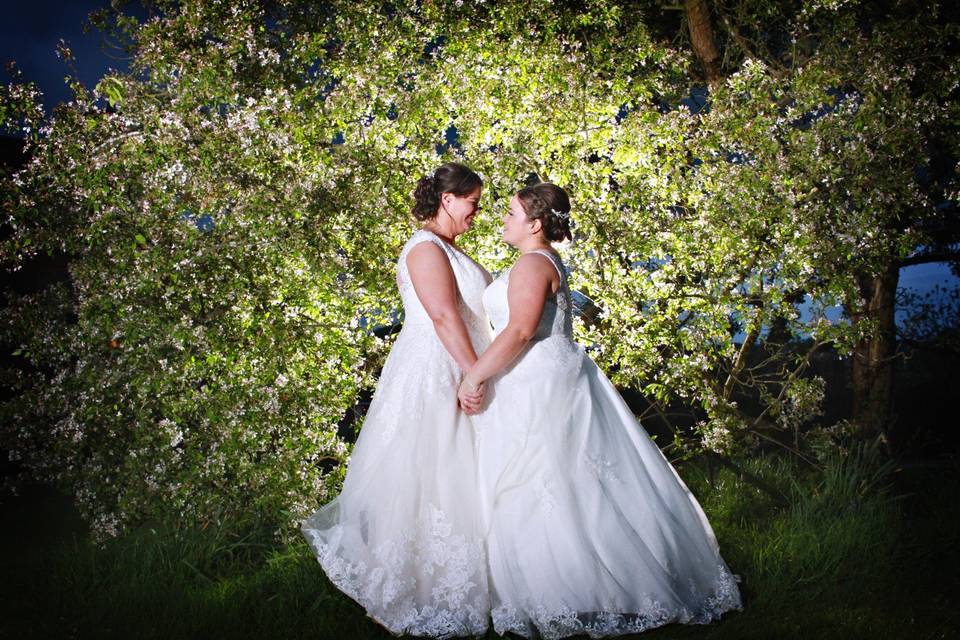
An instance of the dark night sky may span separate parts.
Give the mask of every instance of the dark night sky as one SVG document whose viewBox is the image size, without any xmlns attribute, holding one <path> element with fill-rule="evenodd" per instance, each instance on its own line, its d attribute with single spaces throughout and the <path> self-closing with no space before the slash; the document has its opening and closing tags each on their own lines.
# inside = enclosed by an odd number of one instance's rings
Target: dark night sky
<svg viewBox="0 0 960 640">
<path fill-rule="evenodd" d="M 90 11 L 109 6 L 111 0 L 78 0 L 70 2 L 51 0 L 23 0 L 5 3 L 4 19 L 0 25 L 0 65 L 14 59 L 26 79 L 36 82 L 44 94 L 44 103 L 47 108 L 70 98 L 64 79 L 68 72 L 66 65 L 56 55 L 57 43 L 62 37 L 73 51 L 79 76 L 84 85 L 92 86 L 110 69 L 125 69 L 124 61 L 113 58 L 103 49 L 100 34 L 94 31 L 84 34 L 82 28 Z M 953 277 L 945 264 L 913 266 L 901 271 L 901 286 L 922 290 L 927 290 L 938 284 L 956 285 L 959 281 Z M 143 10 L 135 2 L 129 6 L 136 10 Z"/>
<path fill-rule="evenodd" d="M 15 60 L 25 79 L 36 82 L 44 95 L 44 104 L 48 108 L 71 97 L 63 79 L 69 72 L 67 66 L 56 54 L 57 44 L 62 37 L 75 54 L 78 74 L 84 84 L 91 86 L 111 68 L 125 68 L 124 61 L 110 58 L 102 49 L 100 33 L 93 31 L 84 35 L 83 27 L 90 12 L 110 5 L 110 0 L 77 0 L 69 2 L 50 0 L 22 0 L 5 3 L 4 19 L 0 24 L 0 65 Z M 10 78 L 4 72 L 4 83 Z"/>
</svg>

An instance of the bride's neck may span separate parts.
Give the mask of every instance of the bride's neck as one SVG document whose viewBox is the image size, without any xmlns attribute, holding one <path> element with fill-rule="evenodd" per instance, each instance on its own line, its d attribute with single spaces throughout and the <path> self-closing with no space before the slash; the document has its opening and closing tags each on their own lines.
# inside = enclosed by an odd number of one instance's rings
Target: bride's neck
<svg viewBox="0 0 960 640">
<path fill-rule="evenodd" d="M 441 213 L 424 224 L 423 228 L 428 230 L 439 236 L 448 242 L 452 244 L 456 237 L 451 220 Z"/>
<path fill-rule="evenodd" d="M 528 253 L 532 251 L 543 250 L 552 251 L 551 244 L 541 239 L 541 236 L 536 236 L 516 245 L 517 250 L 522 254 Z"/>
</svg>

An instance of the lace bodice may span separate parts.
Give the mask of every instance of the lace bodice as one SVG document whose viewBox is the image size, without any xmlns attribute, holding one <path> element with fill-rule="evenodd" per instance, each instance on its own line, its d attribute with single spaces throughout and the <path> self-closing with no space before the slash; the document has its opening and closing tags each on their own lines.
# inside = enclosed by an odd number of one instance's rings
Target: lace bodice
<svg viewBox="0 0 960 640">
<path fill-rule="evenodd" d="M 572 339 L 572 306 L 566 274 L 562 261 L 552 252 L 544 250 L 536 250 L 532 253 L 537 253 L 548 259 L 558 271 L 560 278 L 560 285 L 556 293 L 546 299 L 540 321 L 532 341 L 537 341 L 556 336 L 564 336 Z M 496 333 L 502 331 L 509 321 L 508 289 L 510 268 L 489 285 L 483 294 L 483 305 Z"/>
<path fill-rule="evenodd" d="M 458 309 L 474 342 L 480 336 L 489 332 L 482 300 L 484 291 L 491 280 L 490 274 L 480 265 L 467 255 L 428 230 L 422 229 L 414 233 L 404 246 L 399 257 L 397 267 L 397 282 L 404 308 L 404 327 L 422 327 L 428 324 L 433 335 L 432 321 L 417 296 L 409 275 L 406 260 L 410 250 L 419 243 L 429 241 L 440 247 L 448 258 L 457 283 L 458 293 Z"/>
</svg>

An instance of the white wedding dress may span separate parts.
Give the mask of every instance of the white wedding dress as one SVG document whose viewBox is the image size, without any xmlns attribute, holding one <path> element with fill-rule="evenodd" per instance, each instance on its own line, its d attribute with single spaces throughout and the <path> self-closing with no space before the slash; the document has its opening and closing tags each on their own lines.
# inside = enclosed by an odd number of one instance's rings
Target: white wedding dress
<svg viewBox="0 0 960 640">
<path fill-rule="evenodd" d="M 720 556 L 716 539 L 701 507 L 609 381 L 572 338 L 570 294 L 561 261 L 549 251 L 541 252 L 560 272 L 561 285 L 557 295 L 547 300 L 536 335 L 523 353 L 489 385 L 487 408 L 477 417 L 479 480 L 484 504 L 494 630 L 553 639 L 580 633 L 594 637 L 635 633 L 672 622 L 707 623 L 742 605 L 736 580 Z M 482 300 L 496 331 L 508 323 L 508 271 L 488 286 Z"/>
<path fill-rule="evenodd" d="M 478 354 L 490 344 L 490 330 L 482 305 L 482 294 L 491 278 L 475 261 L 430 232 L 421 229 L 405 245 L 398 260 L 397 281 L 405 312 L 403 327 L 386 362 L 373 399 L 352 454 L 341 494 L 302 523 L 302 531 L 331 581 L 365 608 L 368 614 L 392 632 L 439 637 L 485 634 L 489 621 L 488 577 L 478 494 L 473 428 L 470 419 L 458 409 L 456 393 L 462 373 L 442 344 L 410 281 L 405 258 L 412 247 L 423 241 L 437 244 L 449 259 L 459 289 L 459 310 Z"/>
</svg>

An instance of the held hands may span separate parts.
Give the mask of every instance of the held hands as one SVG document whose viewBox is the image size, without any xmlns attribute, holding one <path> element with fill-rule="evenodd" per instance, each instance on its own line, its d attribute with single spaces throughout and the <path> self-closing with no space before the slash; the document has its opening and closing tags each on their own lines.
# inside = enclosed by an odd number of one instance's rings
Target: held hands
<svg viewBox="0 0 960 640">
<path fill-rule="evenodd" d="M 457 390 L 458 403 L 461 409 L 468 415 L 475 415 L 481 411 L 486 390 L 485 382 L 478 385 L 472 384 L 465 376 Z"/>
</svg>

